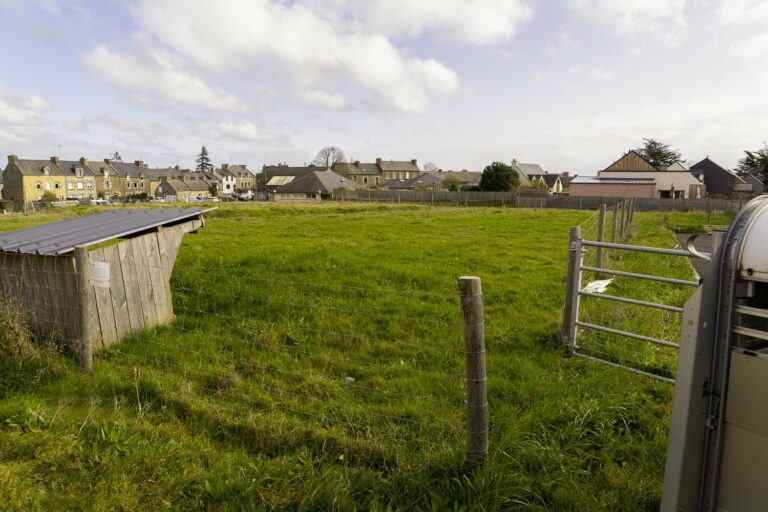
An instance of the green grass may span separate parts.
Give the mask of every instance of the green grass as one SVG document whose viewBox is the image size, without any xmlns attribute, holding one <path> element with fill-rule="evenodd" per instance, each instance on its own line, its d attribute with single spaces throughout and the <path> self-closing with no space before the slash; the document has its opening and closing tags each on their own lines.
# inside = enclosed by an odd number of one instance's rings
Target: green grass
<svg viewBox="0 0 768 512">
<path fill-rule="evenodd" d="M 171 325 L 143 332 L 96 356 L 94 374 L 80 374 L 75 359 L 61 354 L 54 371 L 38 369 L 0 380 L 0 501 L 8 509 L 69 510 L 245 509 L 360 510 L 658 509 L 672 391 L 671 386 L 567 356 L 557 340 L 566 271 L 567 228 L 585 221 L 591 212 L 516 209 L 324 204 L 319 206 L 231 205 L 209 215 L 204 230 L 185 236 L 172 280 L 177 320 Z M 459 275 L 481 276 L 485 300 L 491 430 L 489 459 L 476 468 L 464 462 L 463 348 L 456 280 Z M 672 246 L 675 242 L 659 214 L 637 214 L 630 240 Z M 95 210 L 77 207 L 54 215 L 0 217 L 0 232 Z M 646 270 L 687 272 L 652 260 L 618 262 Z M 647 295 L 652 289 L 627 290 Z M 680 294 L 660 299 L 684 300 Z"/>
</svg>

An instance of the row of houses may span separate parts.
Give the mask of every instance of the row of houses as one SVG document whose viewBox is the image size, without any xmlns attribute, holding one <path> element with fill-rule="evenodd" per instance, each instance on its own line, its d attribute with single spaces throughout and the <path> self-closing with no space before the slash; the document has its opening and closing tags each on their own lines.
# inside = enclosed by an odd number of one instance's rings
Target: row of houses
<svg viewBox="0 0 768 512">
<path fill-rule="evenodd" d="M 764 193 L 764 184 L 752 175 L 741 177 L 717 164 L 707 157 L 689 167 L 684 162 L 676 162 L 668 166 L 655 166 L 636 151 L 630 150 L 595 176 L 576 176 L 569 183 L 569 194 L 573 196 L 655 198 L 681 198 L 702 199 L 708 197 L 750 196 Z"/>
<path fill-rule="evenodd" d="M 22 159 L 15 155 L 9 155 L 7 165 L 0 176 L 0 197 L 13 203 L 16 209 L 25 210 L 45 197 L 55 197 L 58 201 L 96 199 L 120 199 L 159 197 L 171 197 L 180 201 L 188 201 L 192 198 L 231 195 L 241 191 L 253 190 L 256 185 L 256 176 L 243 165 L 233 165 L 225 164 L 208 172 L 195 172 L 177 167 L 163 168 L 150 168 L 142 161 L 126 162 L 110 160 L 89 160 L 85 158 L 69 161 L 54 157 L 46 160 Z"/>
</svg>

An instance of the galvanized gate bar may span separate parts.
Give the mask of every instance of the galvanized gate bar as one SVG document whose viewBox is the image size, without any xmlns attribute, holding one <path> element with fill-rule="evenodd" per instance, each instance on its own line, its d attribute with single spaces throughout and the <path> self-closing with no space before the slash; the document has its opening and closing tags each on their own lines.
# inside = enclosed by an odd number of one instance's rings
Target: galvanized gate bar
<svg viewBox="0 0 768 512">
<path fill-rule="evenodd" d="M 634 299 L 604 294 L 583 291 L 579 291 L 580 295 L 598 298 L 643 306 L 679 313 L 683 313 L 683 308 Z"/>
<path fill-rule="evenodd" d="M 640 246 L 596 241 L 582 240 L 582 245 L 587 246 L 618 249 L 639 252 L 679 256 L 690 257 L 695 255 L 688 251 L 675 249 L 669 249 Z M 704 255 L 709 256 L 709 253 L 701 253 Z"/>
<path fill-rule="evenodd" d="M 736 334 L 743 335 L 763 340 L 768 341 L 768 332 L 742 326 L 734 326 L 733 331 Z"/>
<path fill-rule="evenodd" d="M 578 326 L 591 329 L 636 339 L 674 348 L 679 348 L 678 344 L 667 341 L 641 335 L 615 329 L 594 324 L 578 321 L 574 323 Z"/>
<path fill-rule="evenodd" d="M 751 316 L 764 318 L 768 318 L 768 310 L 759 308 L 738 305 L 734 308 L 736 313 L 743 314 Z"/>
<path fill-rule="evenodd" d="M 675 380 L 667 377 L 665 377 L 641 370 L 634 368 L 622 365 L 587 355 L 583 353 L 573 353 L 574 356 L 593 361 L 599 363 L 629 371 L 633 373 L 656 379 L 671 384 L 675 384 Z"/>
<path fill-rule="evenodd" d="M 579 270 L 584 271 L 588 271 L 634 278 L 643 279 L 687 286 L 698 287 L 700 283 L 696 281 L 690 281 L 642 274 L 595 267 L 581 266 Z"/>
</svg>

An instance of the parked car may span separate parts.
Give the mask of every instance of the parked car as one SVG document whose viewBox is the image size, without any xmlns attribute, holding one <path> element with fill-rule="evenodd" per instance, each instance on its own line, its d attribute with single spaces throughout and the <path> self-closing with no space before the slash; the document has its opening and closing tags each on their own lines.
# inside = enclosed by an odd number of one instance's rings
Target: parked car
<svg viewBox="0 0 768 512">
<path fill-rule="evenodd" d="M 110 205 L 112 204 L 110 200 L 104 199 L 93 199 L 89 202 L 93 205 Z"/>
</svg>

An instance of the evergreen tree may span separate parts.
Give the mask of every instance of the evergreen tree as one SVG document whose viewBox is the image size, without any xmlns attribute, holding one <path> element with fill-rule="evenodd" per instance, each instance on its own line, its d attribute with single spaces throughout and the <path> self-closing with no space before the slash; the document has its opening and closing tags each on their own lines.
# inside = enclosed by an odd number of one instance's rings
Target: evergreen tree
<svg viewBox="0 0 768 512">
<path fill-rule="evenodd" d="M 649 163 L 655 167 L 667 167 L 681 160 L 681 154 L 670 146 L 654 139 L 650 138 L 643 138 L 644 143 L 643 147 L 637 148 L 634 150 L 646 159 Z"/>
<path fill-rule="evenodd" d="M 768 179 L 768 144 L 764 144 L 764 147 L 756 151 L 744 151 L 746 156 L 739 161 L 736 170 L 738 174 L 742 175 L 751 174 L 753 175 L 765 183 Z"/>
<path fill-rule="evenodd" d="M 196 171 L 200 172 L 211 171 L 213 170 L 213 165 L 211 164 L 207 148 L 204 146 L 202 146 L 201 150 L 196 160 Z"/>
<path fill-rule="evenodd" d="M 112 160 L 118 162 L 122 162 L 122 158 L 120 154 L 117 151 L 113 154 L 112 159 Z"/>
</svg>

